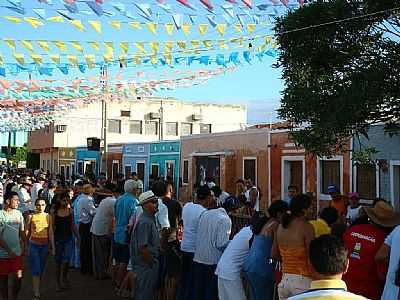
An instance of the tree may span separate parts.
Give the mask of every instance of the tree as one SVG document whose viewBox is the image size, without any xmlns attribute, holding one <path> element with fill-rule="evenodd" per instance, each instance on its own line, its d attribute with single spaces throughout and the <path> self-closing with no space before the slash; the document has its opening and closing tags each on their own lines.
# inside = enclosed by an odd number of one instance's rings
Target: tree
<svg viewBox="0 0 400 300">
<path fill-rule="evenodd" d="M 400 58 L 400 0 L 318 0 L 288 14 L 278 19 L 276 26 L 276 36 L 280 52 L 276 66 L 282 68 L 285 85 L 279 113 L 280 117 L 291 122 L 294 128 L 301 128 L 291 131 L 295 140 L 309 151 L 321 155 L 329 155 L 345 145 L 347 139 L 354 134 L 367 136 L 368 129 L 371 124 L 385 122 L 385 131 L 393 134 L 400 131 Z"/>
<path fill-rule="evenodd" d="M 16 154 L 12 156 L 11 156 L 10 160 L 13 162 L 16 167 L 18 167 L 19 163 L 27 160 L 27 148 L 25 144 L 23 147 L 17 147 L 16 150 Z"/>
</svg>

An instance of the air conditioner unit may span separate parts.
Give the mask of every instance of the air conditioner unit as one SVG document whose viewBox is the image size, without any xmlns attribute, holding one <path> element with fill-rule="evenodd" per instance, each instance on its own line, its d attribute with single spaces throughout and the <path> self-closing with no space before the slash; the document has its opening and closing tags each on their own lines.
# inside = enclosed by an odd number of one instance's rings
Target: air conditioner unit
<svg viewBox="0 0 400 300">
<path fill-rule="evenodd" d="M 57 133 L 61 133 L 66 131 L 67 125 L 56 125 L 56 131 Z"/>
<path fill-rule="evenodd" d="M 156 112 L 152 112 L 151 114 L 150 112 L 150 118 L 153 119 L 159 119 L 160 117 L 160 113 Z"/>
<path fill-rule="evenodd" d="M 193 114 L 192 116 L 192 120 L 195 121 L 201 121 L 202 120 L 202 116 L 199 114 Z"/>
</svg>

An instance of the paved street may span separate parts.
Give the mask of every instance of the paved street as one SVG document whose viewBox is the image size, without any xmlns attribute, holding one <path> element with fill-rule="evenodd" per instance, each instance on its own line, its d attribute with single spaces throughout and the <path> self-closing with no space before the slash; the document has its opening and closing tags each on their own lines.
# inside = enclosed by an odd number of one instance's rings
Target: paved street
<svg viewBox="0 0 400 300">
<path fill-rule="evenodd" d="M 60 293 L 56 293 L 55 284 L 55 265 L 52 257 L 50 257 L 48 261 L 42 284 L 42 300 L 72 300 L 70 299 L 77 300 L 94 300 L 123 299 L 114 295 L 110 280 L 102 281 L 97 281 L 90 277 L 82 276 L 78 270 L 71 270 L 70 273 L 71 289 Z M 31 277 L 29 271 L 29 264 L 25 261 L 25 267 L 26 269 L 22 289 L 20 295 L 19 300 L 27 300 L 32 299 Z"/>
</svg>

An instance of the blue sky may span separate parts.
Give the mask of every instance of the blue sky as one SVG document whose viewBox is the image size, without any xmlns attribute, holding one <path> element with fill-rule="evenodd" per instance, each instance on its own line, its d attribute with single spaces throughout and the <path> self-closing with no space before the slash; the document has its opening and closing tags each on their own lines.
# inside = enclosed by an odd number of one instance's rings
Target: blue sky
<svg viewBox="0 0 400 300">
<path fill-rule="evenodd" d="M 43 52 L 36 44 L 35 40 L 54 40 L 77 41 L 84 43 L 88 41 L 112 41 L 116 44 L 122 41 L 153 41 L 205 39 L 211 39 L 216 40 L 221 38 L 215 30 L 211 27 L 205 36 L 200 36 L 193 26 L 190 35 L 186 37 L 180 32 L 175 31 L 174 36 L 168 37 L 160 28 L 156 36 L 143 29 L 135 32 L 125 23 L 132 21 L 149 22 L 141 17 L 137 17 L 138 10 L 131 3 L 150 3 L 153 11 L 160 11 L 155 0 L 139 1 L 114 0 L 126 5 L 126 9 L 136 18 L 127 19 L 108 6 L 105 7 L 116 14 L 112 17 L 81 14 L 83 11 L 92 12 L 83 0 L 78 5 L 79 13 L 69 15 L 82 20 L 85 26 L 85 32 L 81 32 L 66 22 L 62 23 L 53 23 L 43 20 L 45 25 L 35 29 L 25 22 L 15 24 L 4 19 L 3 16 L 13 16 L 17 17 L 38 16 L 33 13 L 32 8 L 45 8 L 46 18 L 58 15 L 56 9 L 64 8 L 62 0 L 53 0 L 53 6 L 41 4 L 36 0 L 22 0 L 23 6 L 28 8 L 25 15 L 14 12 L 3 6 L 13 6 L 6 0 L 0 0 L 0 37 L 5 38 L 11 38 L 18 41 L 24 39 L 33 41 L 35 52 L 42 55 L 45 61 L 49 59 L 48 54 Z M 276 119 L 276 110 L 279 106 L 280 93 L 283 88 L 280 70 L 271 68 L 276 59 L 266 56 L 262 62 L 254 59 L 251 65 L 244 63 L 236 68 L 234 72 L 211 78 L 206 84 L 158 93 L 158 95 L 175 97 L 187 101 L 235 104 L 246 104 L 248 108 L 248 123 L 261 123 Z M 192 10 L 185 8 L 174 0 L 167 0 L 166 3 L 171 3 L 172 12 L 184 15 L 184 24 L 188 22 L 189 14 L 194 14 Z M 156 69 L 152 67 L 136 67 L 124 70 L 124 77 L 131 78 L 137 71 L 162 72 L 168 71 L 168 67 L 160 67 Z M 267 14 L 255 8 L 251 11 L 247 10 L 242 4 L 234 5 L 235 13 L 247 13 L 243 18 L 246 24 L 253 22 L 251 18 L 253 13 Z M 66 76 L 54 71 L 53 77 L 70 79 L 78 77 L 86 77 L 99 74 L 99 70 L 89 70 L 85 74 L 75 71 Z M 201 5 L 199 0 L 189 0 L 189 2 L 196 5 L 198 9 L 195 13 L 199 15 L 197 23 L 208 23 L 206 16 L 211 14 Z M 226 21 L 222 18 L 220 5 L 227 4 L 226 0 L 210 0 L 216 8 L 214 17 L 217 23 L 222 23 Z M 261 35 L 272 34 L 272 23 L 264 22 L 262 26 L 258 25 L 253 34 Z M 11 51 L 4 42 L 0 41 L 0 49 L 6 62 L 14 62 Z M 87 20 L 100 20 L 103 24 L 103 34 L 100 35 L 87 25 Z M 161 23 L 171 22 L 171 14 L 167 13 L 161 11 L 153 21 Z M 107 24 L 111 20 L 120 20 L 124 23 L 119 31 L 112 28 Z M 229 26 L 223 38 L 229 38 L 238 37 L 233 28 Z M 30 53 L 18 43 L 16 52 L 25 54 L 26 60 L 29 60 Z M 285 9 L 281 6 L 271 6 L 271 11 L 282 13 Z M 84 53 L 89 54 L 97 54 L 88 46 L 84 46 Z M 266 0 L 253 1 L 254 5 L 273 2 Z M 211 54 L 222 53 L 229 55 L 230 50 L 223 51 L 212 51 Z M 40 79 L 47 78 L 37 74 L 32 74 L 32 79 Z M 27 73 L 18 75 L 17 79 L 28 79 Z M 79 54 L 69 47 L 68 54 Z M 57 49 L 52 45 L 50 53 L 56 53 Z M 196 70 L 204 67 L 198 65 L 190 67 Z M 6 77 L 10 80 L 15 79 L 11 76 Z M 232 20 L 232 24 L 237 23 L 237 20 Z M 67 59 L 62 56 L 62 61 Z M 130 45 L 130 51 L 134 48 Z M 209 69 L 215 68 L 215 64 Z M 119 70 L 111 70 L 115 73 Z"/>
</svg>

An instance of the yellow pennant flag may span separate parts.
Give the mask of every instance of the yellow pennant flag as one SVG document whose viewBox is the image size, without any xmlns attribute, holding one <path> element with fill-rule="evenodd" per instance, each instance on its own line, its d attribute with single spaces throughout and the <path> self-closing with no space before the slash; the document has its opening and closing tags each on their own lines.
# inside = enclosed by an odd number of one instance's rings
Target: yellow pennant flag
<svg viewBox="0 0 400 300">
<path fill-rule="evenodd" d="M 164 52 L 166 53 L 170 53 L 173 48 L 174 44 L 174 41 L 168 41 L 164 42 Z"/>
<path fill-rule="evenodd" d="M 199 24 L 198 27 L 199 32 L 202 36 L 205 35 L 208 29 L 208 24 Z"/>
<path fill-rule="evenodd" d="M 136 65 L 140 65 L 142 62 L 142 58 L 140 56 L 134 55 L 133 58 L 133 63 Z"/>
<path fill-rule="evenodd" d="M 45 52 L 49 52 L 50 48 L 49 47 L 49 43 L 46 41 L 37 41 L 37 43 Z"/>
<path fill-rule="evenodd" d="M 24 54 L 22 54 L 14 53 L 14 57 L 17 62 L 21 65 L 23 65 L 25 63 Z"/>
<path fill-rule="evenodd" d="M 50 55 L 50 58 L 54 63 L 59 64 L 60 64 L 60 55 L 56 54 L 52 55 Z"/>
<path fill-rule="evenodd" d="M 33 52 L 33 46 L 31 41 L 25 40 L 21 40 L 20 42 L 22 46 L 23 46 L 31 52 Z"/>
<path fill-rule="evenodd" d="M 130 22 L 129 24 L 132 28 L 137 30 L 141 29 L 141 24 L 140 22 L 134 21 L 135 22 Z"/>
<path fill-rule="evenodd" d="M 159 43 L 155 41 L 149 43 L 150 47 L 153 51 L 154 55 L 155 54 L 158 52 L 159 48 Z"/>
<path fill-rule="evenodd" d="M 72 41 L 70 42 L 72 47 L 79 52 L 83 53 L 83 48 L 81 44 L 79 43 L 81 42 L 76 41 Z"/>
<path fill-rule="evenodd" d="M 114 57 L 112 52 L 107 52 L 109 53 L 106 53 L 103 55 L 104 61 L 108 63 L 112 62 L 113 58 Z"/>
<path fill-rule="evenodd" d="M 144 54 L 145 53 L 146 53 L 143 42 L 135 42 L 134 45 L 140 52 Z"/>
<path fill-rule="evenodd" d="M 62 41 L 52 41 L 52 42 L 61 52 L 65 52 L 66 50 L 66 43 Z"/>
<path fill-rule="evenodd" d="M 119 57 L 119 61 L 121 65 L 125 67 L 127 66 L 127 62 L 126 55 L 120 55 Z"/>
<path fill-rule="evenodd" d="M 85 54 L 85 59 L 88 67 L 91 68 L 93 68 L 95 65 L 95 55 L 91 54 L 87 54 L 86 56 Z"/>
<path fill-rule="evenodd" d="M 166 64 L 171 65 L 172 61 L 172 55 L 170 54 L 164 54 L 163 56 L 165 60 Z"/>
<path fill-rule="evenodd" d="M 265 39 L 265 43 L 268 44 L 270 44 L 272 41 L 272 36 L 267 36 Z"/>
<path fill-rule="evenodd" d="M 64 18 L 60 16 L 55 16 L 53 17 L 47 18 L 47 20 L 53 22 L 57 22 L 61 23 L 64 22 Z"/>
<path fill-rule="evenodd" d="M 219 40 L 219 46 L 221 50 L 225 50 L 230 48 L 228 47 L 230 46 L 226 45 L 225 40 Z"/>
<path fill-rule="evenodd" d="M 197 49 L 200 45 L 200 41 L 198 40 L 191 40 L 191 44 L 193 49 Z"/>
<path fill-rule="evenodd" d="M 156 55 L 152 55 L 150 58 L 150 62 L 154 65 L 156 65 L 158 61 L 157 56 Z"/>
<path fill-rule="evenodd" d="M 166 29 L 167 34 L 171 36 L 173 33 L 174 28 L 174 24 L 170 23 L 167 23 L 163 26 L 165 26 L 165 31 Z"/>
<path fill-rule="evenodd" d="M 210 49 L 212 46 L 212 41 L 210 40 L 203 40 L 203 44 L 206 48 Z"/>
<path fill-rule="evenodd" d="M 71 64 L 71 65 L 75 65 L 74 66 L 78 64 L 78 61 L 77 56 L 73 55 L 67 55 L 67 58 Z"/>
<path fill-rule="evenodd" d="M 37 27 L 42 26 L 44 25 L 42 21 L 37 18 L 33 17 L 25 17 L 24 20 L 28 23 L 34 28 L 39 28 Z"/>
<path fill-rule="evenodd" d="M 177 43 L 178 47 L 182 49 L 186 49 L 186 42 L 184 41 L 177 41 Z"/>
<path fill-rule="evenodd" d="M 224 36 L 226 29 L 226 24 L 217 24 L 216 27 L 217 32 L 220 33 L 221 36 Z"/>
<path fill-rule="evenodd" d="M 274 49 L 278 48 L 278 46 L 276 42 L 272 42 L 271 44 L 271 48 Z"/>
<path fill-rule="evenodd" d="M 88 42 L 89 46 L 94 49 L 94 50 L 99 51 L 100 47 L 100 46 L 99 42 L 95 41 L 92 41 Z"/>
<path fill-rule="evenodd" d="M 240 23 L 236 23 L 235 25 L 234 23 L 234 28 L 238 33 L 242 33 L 242 25 Z"/>
<path fill-rule="evenodd" d="M 37 54 L 32 54 L 31 57 L 34 62 L 39 65 L 43 63 L 43 59 L 41 55 Z"/>
<path fill-rule="evenodd" d="M 120 42 L 120 48 L 125 55 L 129 50 L 129 43 L 127 42 Z"/>
<path fill-rule="evenodd" d="M 97 33 L 102 34 L 102 23 L 100 21 L 92 20 L 88 20 L 88 23 Z"/>
<path fill-rule="evenodd" d="M 247 29 L 248 33 L 253 33 L 256 27 L 256 24 L 247 24 Z"/>
<path fill-rule="evenodd" d="M 13 50 L 14 51 L 16 51 L 16 45 L 15 40 L 11 39 L 3 39 L 3 40 L 9 48 Z"/>
<path fill-rule="evenodd" d="M 188 36 L 190 34 L 190 30 L 191 26 L 190 24 L 183 24 L 182 26 L 182 30 L 185 36 Z"/>
<path fill-rule="evenodd" d="M 69 20 L 70 24 L 71 24 L 82 32 L 86 31 L 85 30 L 85 29 L 81 21 L 81 20 L 76 19 L 74 20 Z"/>
<path fill-rule="evenodd" d="M 114 28 L 118 30 L 122 29 L 121 28 L 121 22 L 118 20 L 112 20 L 114 21 L 110 21 L 109 24 Z"/>
<path fill-rule="evenodd" d="M 156 34 L 157 34 L 157 23 L 151 22 L 147 23 L 146 24 L 148 29 L 151 33 Z"/>
<path fill-rule="evenodd" d="M 230 40 L 232 44 L 233 43 L 237 43 L 237 46 L 235 47 L 239 48 L 243 47 L 243 37 L 239 37 L 241 38 L 235 38 Z"/>
<path fill-rule="evenodd" d="M 114 49 L 113 42 L 104 42 L 104 46 L 106 50 L 107 53 L 113 53 L 114 51 Z"/>
<path fill-rule="evenodd" d="M 17 24 L 22 22 L 22 19 L 17 17 L 9 16 L 4 16 L 3 18 L 9 21 Z"/>
</svg>

